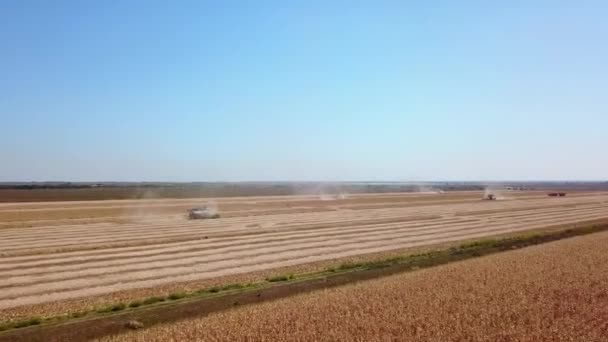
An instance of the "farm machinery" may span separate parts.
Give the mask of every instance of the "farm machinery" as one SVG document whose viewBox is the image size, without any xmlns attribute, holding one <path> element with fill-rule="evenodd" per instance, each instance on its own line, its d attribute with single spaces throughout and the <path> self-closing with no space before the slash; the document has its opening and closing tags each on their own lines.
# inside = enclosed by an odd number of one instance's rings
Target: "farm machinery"
<svg viewBox="0 0 608 342">
<path fill-rule="evenodd" d="M 198 207 L 187 210 L 189 220 L 200 219 L 216 219 L 220 217 L 220 215 L 214 210 L 206 206 L 201 206 L 203 207 Z"/>
<path fill-rule="evenodd" d="M 549 195 L 547 196 L 552 197 L 565 197 L 566 195 L 566 193 L 562 192 L 552 192 L 547 194 Z"/>
</svg>

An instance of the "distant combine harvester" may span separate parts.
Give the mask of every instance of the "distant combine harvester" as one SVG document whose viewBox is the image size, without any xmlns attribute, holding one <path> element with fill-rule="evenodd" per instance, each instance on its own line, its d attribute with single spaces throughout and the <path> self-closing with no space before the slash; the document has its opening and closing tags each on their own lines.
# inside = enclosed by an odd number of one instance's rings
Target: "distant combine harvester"
<svg viewBox="0 0 608 342">
<path fill-rule="evenodd" d="M 197 219 L 215 219 L 220 218 L 220 216 L 216 211 L 211 209 L 211 208 L 204 206 L 200 207 L 194 208 L 188 210 L 188 217 L 190 220 Z"/>
<path fill-rule="evenodd" d="M 554 197 L 565 197 L 566 195 L 566 193 L 562 192 L 552 192 L 547 194 L 549 195 L 547 196 Z"/>
</svg>

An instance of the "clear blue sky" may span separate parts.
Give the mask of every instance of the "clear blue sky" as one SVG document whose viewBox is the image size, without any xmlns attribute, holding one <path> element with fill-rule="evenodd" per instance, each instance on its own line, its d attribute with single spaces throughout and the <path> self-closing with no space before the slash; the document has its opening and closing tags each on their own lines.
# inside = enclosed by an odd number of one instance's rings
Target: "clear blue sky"
<svg viewBox="0 0 608 342">
<path fill-rule="evenodd" d="M 579 180 L 608 178 L 608 1 L 557 1 L 445 1 L 26 1 L 0 1 L 0 181 L 60 180 L 73 181 L 358 180 Z"/>
</svg>

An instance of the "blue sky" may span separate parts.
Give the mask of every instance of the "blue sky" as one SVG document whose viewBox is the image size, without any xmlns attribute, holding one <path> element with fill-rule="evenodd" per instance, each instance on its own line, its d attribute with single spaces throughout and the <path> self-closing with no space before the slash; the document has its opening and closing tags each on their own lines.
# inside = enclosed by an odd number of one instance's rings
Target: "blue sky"
<svg viewBox="0 0 608 342">
<path fill-rule="evenodd" d="M 501 4 L 485 1 L 408 2 L 393 1 L 1 1 L 0 6 L 0 124 L 0 181 L 61 180 L 69 181 L 368 180 L 579 180 L 608 178 L 608 13 L 607 2 L 512 1 Z"/>
</svg>

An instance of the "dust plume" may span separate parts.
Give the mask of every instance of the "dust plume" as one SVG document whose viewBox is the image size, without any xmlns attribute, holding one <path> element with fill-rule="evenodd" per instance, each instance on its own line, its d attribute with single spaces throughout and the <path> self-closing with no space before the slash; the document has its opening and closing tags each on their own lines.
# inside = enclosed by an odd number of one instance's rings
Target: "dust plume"
<svg viewBox="0 0 608 342">
<path fill-rule="evenodd" d="M 349 194 L 348 192 L 338 185 L 334 184 L 321 183 L 315 184 L 302 185 L 294 187 L 294 195 L 306 195 L 318 197 L 317 198 L 322 201 L 328 201 L 343 200 L 348 198 Z"/>
<path fill-rule="evenodd" d="M 443 190 L 435 188 L 435 187 L 429 185 L 423 184 L 416 184 L 414 187 L 414 192 L 420 194 L 443 194 L 444 192 Z"/>
<path fill-rule="evenodd" d="M 509 199 L 506 188 L 504 186 L 497 184 L 487 184 L 485 188 L 483 198 L 487 198 L 490 195 L 494 195 L 495 199 L 498 200 L 505 200 Z"/>
</svg>

